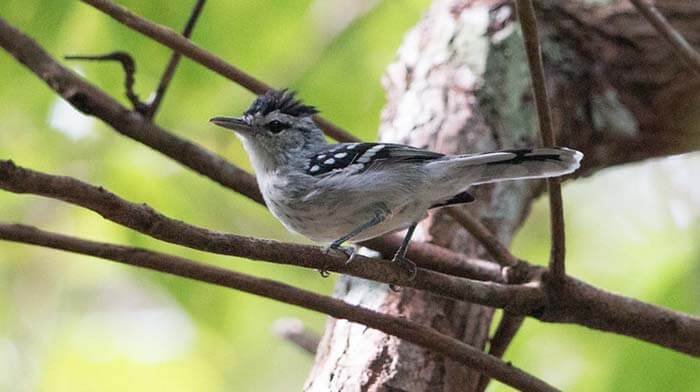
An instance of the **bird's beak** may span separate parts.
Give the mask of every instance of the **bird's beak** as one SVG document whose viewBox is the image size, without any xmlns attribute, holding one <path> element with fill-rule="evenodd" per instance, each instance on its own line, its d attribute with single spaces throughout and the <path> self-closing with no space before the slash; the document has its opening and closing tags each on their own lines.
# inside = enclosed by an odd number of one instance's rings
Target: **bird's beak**
<svg viewBox="0 0 700 392">
<path fill-rule="evenodd" d="M 244 120 L 240 118 L 226 117 L 212 117 L 209 121 L 214 124 L 222 127 L 236 131 L 247 132 L 252 132 L 253 128 L 249 123 Z"/>
</svg>

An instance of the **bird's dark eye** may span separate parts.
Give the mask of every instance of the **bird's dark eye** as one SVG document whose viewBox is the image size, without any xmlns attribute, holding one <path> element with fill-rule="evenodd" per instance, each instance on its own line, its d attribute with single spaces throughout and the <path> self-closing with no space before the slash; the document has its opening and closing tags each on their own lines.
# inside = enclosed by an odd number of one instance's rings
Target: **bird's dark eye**
<svg viewBox="0 0 700 392">
<path fill-rule="evenodd" d="M 273 133 L 278 133 L 288 128 L 289 124 L 277 120 L 273 120 L 267 124 L 267 128 Z"/>
</svg>

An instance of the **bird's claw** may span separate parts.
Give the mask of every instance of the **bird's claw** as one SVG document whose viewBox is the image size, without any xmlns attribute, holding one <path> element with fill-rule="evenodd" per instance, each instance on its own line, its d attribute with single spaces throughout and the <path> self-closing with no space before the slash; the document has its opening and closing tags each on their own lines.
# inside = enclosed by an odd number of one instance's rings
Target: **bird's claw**
<svg viewBox="0 0 700 392">
<path fill-rule="evenodd" d="M 347 252 L 348 257 L 345 262 L 344 265 L 347 265 L 351 263 L 355 258 L 357 254 L 357 252 L 355 248 L 353 247 L 347 247 L 349 248 L 345 248 L 345 251 L 349 252 L 349 255 Z"/>
<path fill-rule="evenodd" d="M 344 254 L 347 258 L 344 265 L 346 265 L 354 260 L 357 253 L 356 248 L 351 246 L 346 247 L 342 247 L 339 245 L 334 245 L 332 244 L 323 250 L 325 254 L 331 254 L 331 252 L 340 253 Z"/>
<path fill-rule="evenodd" d="M 345 265 L 349 264 L 354 260 L 357 253 L 356 248 L 351 246 L 347 247 L 342 247 L 339 245 L 332 244 L 324 249 L 324 253 L 328 255 L 332 253 L 340 253 L 346 256 L 347 258 L 344 264 Z M 322 277 L 327 278 L 330 274 L 325 264 L 321 269 L 318 270 Z"/>
</svg>

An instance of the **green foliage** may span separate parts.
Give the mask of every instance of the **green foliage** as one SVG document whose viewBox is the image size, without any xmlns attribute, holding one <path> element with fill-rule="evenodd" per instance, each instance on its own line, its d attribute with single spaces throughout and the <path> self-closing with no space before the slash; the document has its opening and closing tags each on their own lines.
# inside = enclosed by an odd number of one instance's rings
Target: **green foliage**
<svg viewBox="0 0 700 392">
<path fill-rule="evenodd" d="M 271 324 L 280 317 L 297 317 L 319 333 L 324 328 L 324 316 L 233 291 L 80 256 L 9 243 L 0 243 L 0 374 L 0 391 L 299 391 L 313 359 L 271 334 Z M 192 40 L 274 86 L 294 88 L 335 122 L 365 139 L 374 138 L 384 97 L 379 81 L 405 33 L 426 8 L 429 0 L 381 0 L 344 27 L 342 17 L 352 12 L 328 13 L 330 0 L 302 1 L 252 0 L 209 0 Z M 39 170 L 76 177 L 103 186 L 132 201 L 145 202 L 172 217 L 217 230 L 289 241 L 305 241 L 286 232 L 263 208 L 181 167 L 146 147 L 118 135 L 101 122 L 74 114 L 40 81 L 3 52 L 0 63 L 0 157 Z M 566 188 L 571 273 L 601 286 L 681 310 L 698 312 L 698 249 L 692 246 L 698 230 L 675 226 L 666 207 L 672 196 L 661 193 L 620 210 L 620 194 L 605 191 L 612 185 L 604 177 Z M 627 339 L 570 326 L 546 325 L 529 320 L 506 358 L 567 390 L 696 390 L 699 383 L 697 363 L 684 356 Z M 137 61 L 136 90 L 145 100 L 156 85 L 170 54 L 167 49 L 127 29 L 89 7 L 75 0 L 0 1 L 0 16 L 29 34 L 57 58 L 72 54 L 100 54 L 118 50 L 128 50 Z M 0 220 L 30 224 L 87 238 L 150 248 L 285 282 L 319 292 L 330 293 L 333 279 L 321 279 L 315 272 L 202 253 L 157 241 L 105 221 L 92 213 L 53 200 L 0 192 Z M 206 122 L 214 114 L 239 114 L 253 98 L 250 93 L 196 64 L 183 59 L 156 121 L 166 128 L 228 158 L 241 167 L 250 167 L 237 139 Z M 123 0 L 119 3 L 158 23 L 180 30 L 194 1 Z M 534 215 L 516 241 L 515 253 L 531 260 L 545 260 L 548 244 L 543 203 L 537 204 Z M 65 62 L 126 105 L 120 66 L 109 63 Z M 654 225 L 638 223 L 637 210 L 656 210 Z M 62 112 L 70 121 L 62 132 L 55 119 Z M 343 8 L 375 1 L 337 1 Z M 626 176 L 617 186 L 634 186 Z"/>
</svg>

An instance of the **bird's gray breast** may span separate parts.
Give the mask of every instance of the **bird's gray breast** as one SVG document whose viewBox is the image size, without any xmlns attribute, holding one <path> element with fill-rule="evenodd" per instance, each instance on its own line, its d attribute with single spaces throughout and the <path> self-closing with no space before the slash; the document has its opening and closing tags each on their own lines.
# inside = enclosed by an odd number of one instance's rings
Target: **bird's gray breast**
<svg viewBox="0 0 700 392">
<path fill-rule="evenodd" d="M 271 212 L 287 229 L 305 236 L 313 240 L 319 240 L 316 231 L 322 231 L 325 226 L 324 217 L 324 210 L 323 205 L 316 205 L 305 200 L 305 196 L 314 191 L 313 187 L 308 186 L 308 181 L 296 181 L 293 176 L 279 175 L 271 175 L 259 184 L 266 203 Z"/>
<path fill-rule="evenodd" d="M 413 222 L 422 219 L 428 207 L 420 194 L 421 182 L 413 173 L 407 172 L 394 176 L 371 172 L 360 175 L 350 176 L 338 175 L 319 178 L 302 174 L 305 178 L 298 178 L 293 174 L 268 176 L 260 185 L 268 207 L 276 218 L 280 220 L 287 229 L 299 233 L 316 242 L 329 242 L 342 237 L 373 218 L 378 211 L 387 213 L 384 222 L 362 233 L 356 240 L 371 238 L 387 232 L 406 227 Z"/>
</svg>

